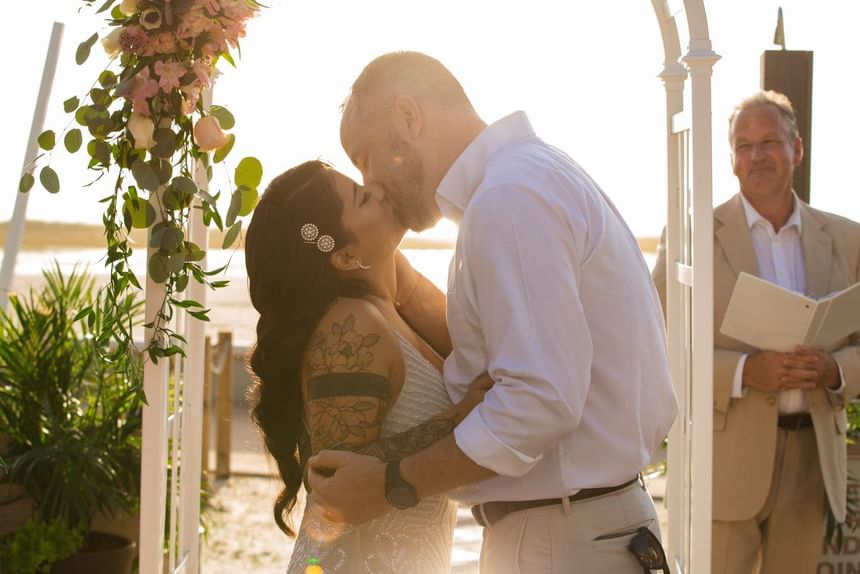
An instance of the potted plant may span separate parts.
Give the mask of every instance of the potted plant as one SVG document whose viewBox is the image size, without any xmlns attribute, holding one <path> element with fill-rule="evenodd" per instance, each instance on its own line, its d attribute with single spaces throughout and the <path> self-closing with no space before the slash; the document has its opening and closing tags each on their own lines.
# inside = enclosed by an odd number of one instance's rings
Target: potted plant
<svg viewBox="0 0 860 574">
<path fill-rule="evenodd" d="M 0 552 L 17 548 L 19 553 L 33 549 L 25 540 L 34 538 L 32 528 L 54 533 L 64 553 L 77 549 L 77 553 L 56 562 L 51 572 L 104 572 L 113 556 L 124 574 L 130 573 L 134 542 L 90 530 L 95 515 L 116 515 L 135 511 L 139 501 L 142 374 L 140 359 L 128 353 L 112 351 L 108 339 L 93 335 L 105 332 L 104 317 L 111 317 L 115 324 L 106 327 L 129 332 L 140 305 L 129 296 L 105 314 L 102 303 L 95 295 L 95 283 L 88 273 L 73 271 L 66 277 L 56 265 L 53 270 L 44 273 L 45 286 L 26 297 L 11 297 L 9 311 L 0 313 L 0 425 L 0 486 L 6 486 L 6 496 L 0 500 L 0 508 L 29 499 L 34 526 L 17 530 L 0 540 Z M 78 564 L 95 550 L 109 551 L 97 559 L 97 567 Z M 66 532 L 80 532 L 82 545 L 70 544 Z M 50 551 L 34 571 L 61 557 Z"/>
</svg>

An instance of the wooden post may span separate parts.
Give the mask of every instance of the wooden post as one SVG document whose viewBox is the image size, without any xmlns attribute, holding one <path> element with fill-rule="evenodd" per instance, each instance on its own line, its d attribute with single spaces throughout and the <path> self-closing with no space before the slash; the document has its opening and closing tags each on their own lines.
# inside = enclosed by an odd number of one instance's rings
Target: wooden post
<svg viewBox="0 0 860 574">
<path fill-rule="evenodd" d="M 232 332 L 219 332 L 218 341 L 220 369 L 216 390 L 215 406 L 217 414 L 216 433 L 216 479 L 229 478 L 230 472 L 232 397 Z"/>
<path fill-rule="evenodd" d="M 208 480 L 209 464 L 209 456 L 210 448 L 209 437 L 211 430 L 211 393 L 212 367 L 211 362 L 212 358 L 211 341 L 209 336 L 206 336 L 204 346 L 204 378 L 202 426 L 202 442 L 201 449 L 202 453 L 201 462 L 201 471 L 204 480 Z"/>
<path fill-rule="evenodd" d="M 811 139 L 813 73 L 813 51 L 779 50 L 768 50 L 763 53 L 761 59 L 761 88 L 767 90 L 773 90 L 785 94 L 791 101 L 796 114 L 799 133 L 804 145 L 804 156 L 802 162 L 795 168 L 793 186 L 799 197 L 808 204 L 810 200 L 810 173 L 812 144 Z"/>
</svg>

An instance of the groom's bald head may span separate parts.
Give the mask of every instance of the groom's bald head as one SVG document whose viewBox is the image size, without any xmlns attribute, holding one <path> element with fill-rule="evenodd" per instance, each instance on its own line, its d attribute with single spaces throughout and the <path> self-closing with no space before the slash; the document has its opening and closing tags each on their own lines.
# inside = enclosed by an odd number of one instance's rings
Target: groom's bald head
<svg viewBox="0 0 860 574">
<path fill-rule="evenodd" d="M 378 57 L 369 63 L 354 82 L 349 95 L 342 106 L 344 117 L 350 116 L 350 120 L 360 123 L 375 122 L 387 118 L 397 96 L 408 96 L 419 102 L 432 103 L 444 109 L 460 109 L 473 111 L 472 105 L 459 82 L 448 69 L 437 60 L 422 53 L 405 51 L 388 53 Z"/>
</svg>

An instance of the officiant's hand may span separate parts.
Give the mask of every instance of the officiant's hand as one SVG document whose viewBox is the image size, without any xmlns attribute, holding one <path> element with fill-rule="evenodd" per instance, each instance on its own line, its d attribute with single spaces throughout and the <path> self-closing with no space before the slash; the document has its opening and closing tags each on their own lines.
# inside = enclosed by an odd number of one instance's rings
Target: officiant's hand
<svg viewBox="0 0 860 574">
<path fill-rule="evenodd" d="M 345 451 L 324 450 L 309 459 L 309 474 L 310 496 L 314 502 L 323 508 L 325 518 L 331 521 L 358 525 L 381 515 L 393 509 L 384 498 L 385 486 L 384 481 L 385 463 L 377 458 Z"/>
<path fill-rule="evenodd" d="M 743 376 L 743 385 L 767 392 L 774 392 L 783 390 L 800 389 L 811 390 L 817 385 L 807 377 L 808 373 L 800 370 L 795 366 L 801 364 L 796 360 L 792 360 L 794 354 L 769 351 L 759 351 L 747 357 L 744 365 Z"/>
<path fill-rule="evenodd" d="M 801 382 L 811 383 L 815 386 L 826 388 L 833 390 L 838 389 L 840 385 L 840 377 L 837 363 L 829 353 L 809 347 L 798 346 L 794 353 L 786 354 L 783 362 L 787 371 L 784 380 L 793 384 L 797 384 Z"/>
</svg>

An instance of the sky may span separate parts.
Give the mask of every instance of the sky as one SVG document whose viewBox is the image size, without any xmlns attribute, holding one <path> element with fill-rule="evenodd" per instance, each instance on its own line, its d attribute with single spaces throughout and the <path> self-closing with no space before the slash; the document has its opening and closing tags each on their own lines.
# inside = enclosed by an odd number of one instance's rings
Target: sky
<svg viewBox="0 0 860 574">
<path fill-rule="evenodd" d="M 651 0 L 584 1 L 580 0 L 436 0 L 427 3 L 404 0 L 267 0 L 268 8 L 249 23 L 236 70 L 224 64 L 213 94 L 214 103 L 227 107 L 236 116 L 236 144 L 227 163 L 233 166 L 246 154 L 258 157 L 264 166 L 264 183 L 291 166 L 311 158 L 324 158 L 352 177 L 359 176 L 339 146 L 340 104 L 363 66 L 379 54 L 395 50 L 419 50 L 440 59 L 458 77 L 483 120 L 491 122 L 519 109 L 527 112 L 540 137 L 567 152 L 591 174 L 613 200 L 637 236 L 657 236 L 666 220 L 665 91 L 658 76 L 663 66 L 663 48 Z M 811 205 L 860 220 L 860 195 L 852 167 L 857 163 L 860 115 L 851 109 L 860 85 L 853 42 L 860 17 L 860 2 L 849 0 L 705 0 L 713 49 L 721 56 L 713 75 L 714 204 L 720 203 L 737 191 L 726 139 L 727 117 L 735 103 L 759 88 L 759 55 L 771 45 L 778 7 L 784 7 L 787 49 L 814 51 L 813 128 Z M 108 30 L 102 18 L 75 0 L 32 0 L 7 6 L 7 36 L 2 102 L 4 129 L 0 144 L 0 222 L 11 219 L 52 21 L 65 22 L 64 40 L 45 127 L 62 131 L 70 119 L 62 112 L 62 100 L 85 93 L 107 60 L 97 44 L 84 67 L 74 64 L 75 47 L 97 29 L 103 36 Z M 82 187 L 91 180 L 83 155 L 70 156 L 59 145 L 50 162 L 60 172 L 62 189 L 56 196 L 35 185 L 28 202 L 29 220 L 100 223 L 100 199 L 110 188 Z M 454 226 L 442 223 L 430 236 L 451 236 Z M 216 183 L 227 181 L 216 171 Z"/>
</svg>

